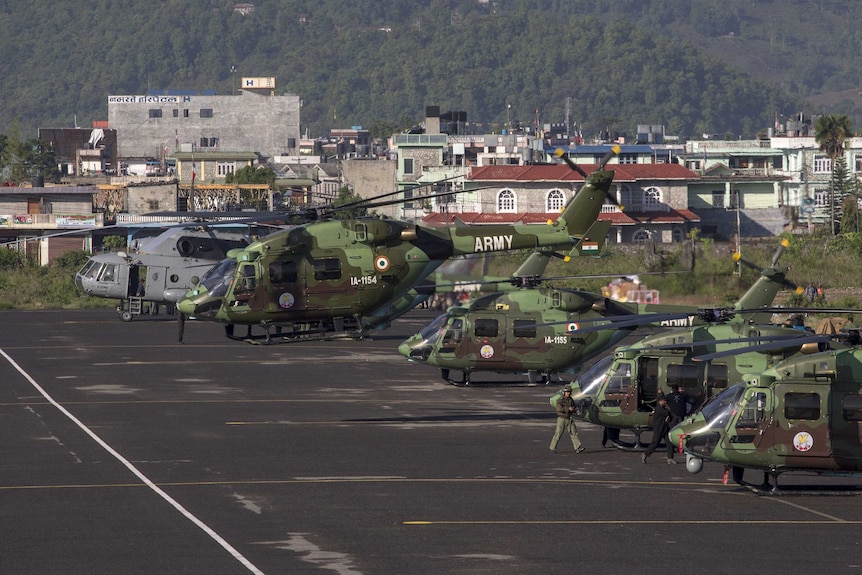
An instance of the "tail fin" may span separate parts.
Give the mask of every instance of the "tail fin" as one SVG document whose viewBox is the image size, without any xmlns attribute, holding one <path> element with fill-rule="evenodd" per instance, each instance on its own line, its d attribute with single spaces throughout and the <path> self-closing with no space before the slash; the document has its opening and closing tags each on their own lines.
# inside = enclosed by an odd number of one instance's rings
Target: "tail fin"
<svg viewBox="0 0 862 575">
<path fill-rule="evenodd" d="M 605 245 L 608 233 L 612 224 L 611 220 L 596 220 L 593 224 L 576 244 L 569 254 L 569 256 L 587 255 L 588 256 L 597 256 Z"/>
<path fill-rule="evenodd" d="M 585 183 L 566 207 L 558 220 L 558 224 L 566 226 L 569 236 L 575 238 L 582 238 L 596 221 L 606 198 L 614 199 L 610 194 L 610 190 L 613 180 L 613 171 L 597 170 L 586 178 Z"/>
<path fill-rule="evenodd" d="M 735 254 L 735 259 L 741 263 L 761 271 L 761 276 L 734 306 L 734 309 L 752 309 L 771 306 L 778 291 L 786 287 L 794 288 L 799 293 L 802 289 L 785 277 L 790 267 L 778 265 L 778 259 L 788 245 L 788 240 L 782 239 L 774 255 L 770 268 L 761 268 Z M 742 321 L 753 321 L 759 323 L 769 323 L 772 313 L 751 313 L 742 316 Z"/>
</svg>

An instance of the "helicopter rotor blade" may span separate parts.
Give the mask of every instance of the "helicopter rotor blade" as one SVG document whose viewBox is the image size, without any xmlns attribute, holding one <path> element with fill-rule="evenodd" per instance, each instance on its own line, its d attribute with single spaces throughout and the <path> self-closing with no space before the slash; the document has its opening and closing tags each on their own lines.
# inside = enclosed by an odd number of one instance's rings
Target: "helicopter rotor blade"
<svg viewBox="0 0 862 575">
<path fill-rule="evenodd" d="M 568 165 L 571 169 L 579 174 L 586 179 L 588 175 L 585 171 L 576 164 L 564 153 L 562 148 L 556 148 L 554 155 Z M 600 160 L 595 171 L 603 170 L 606 164 L 616 155 L 618 155 L 621 149 L 620 146 L 615 144 L 610 149 Z M 609 202 L 616 206 L 623 211 L 623 207 L 618 201 L 609 191 L 605 195 Z"/>
<path fill-rule="evenodd" d="M 764 268 L 742 257 L 739 251 L 733 254 L 734 261 L 746 266 L 764 275 L 769 275 L 770 270 L 777 267 L 781 256 L 790 244 L 786 238 L 782 238 L 777 249 L 773 256 L 770 268 Z M 802 287 L 785 278 L 779 281 L 783 285 L 793 290 L 797 295 L 801 295 L 804 291 Z"/>
</svg>

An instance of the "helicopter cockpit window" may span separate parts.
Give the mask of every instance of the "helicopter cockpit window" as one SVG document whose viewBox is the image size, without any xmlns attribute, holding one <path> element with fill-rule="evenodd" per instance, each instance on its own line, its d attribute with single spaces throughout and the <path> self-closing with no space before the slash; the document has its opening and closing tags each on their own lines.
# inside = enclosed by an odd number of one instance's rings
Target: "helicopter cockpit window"
<svg viewBox="0 0 862 575">
<path fill-rule="evenodd" d="M 784 399 L 784 414 L 787 419 L 804 420 L 816 420 L 820 418 L 820 396 L 816 393 L 808 393 L 790 392 L 785 394 Z"/>
<path fill-rule="evenodd" d="M 340 260 L 337 258 L 321 258 L 313 260 L 314 279 L 319 281 L 330 280 L 336 280 L 341 278 L 341 269 Z"/>
<path fill-rule="evenodd" d="M 596 362 L 581 375 L 578 379 L 578 385 L 583 395 L 595 395 L 599 386 L 604 380 L 607 374 L 608 369 L 613 360 L 613 355 L 607 355 Z"/>
<path fill-rule="evenodd" d="M 622 362 L 613 368 L 613 372 L 609 379 L 606 393 L 611 394 L 618 393 L 626 393 L 630 391 L 632 386 L 632 366 L 630 363 Z"/>
<path fill-rule="evenodd" d="M 536 320 L 519 320 L 517 319 L 513 321 L 513 330 L 515 338 L 535 338 L 537 335 Z"/>
<path fill-rule="evenodd" d="M 297 280 L 297 265 L 295 261 L 275 261 L 269 264 L 269 270 L 270 280 L 273 284 L 288 283 L 295 283 Z"/>
<path fill-rule="evenodd" d="M 744 384 L 736 384 L 726 389 L 706 403 L 700 411 L 711 428 L 724 428 L 727 423 L 729 418 L 733 415 L 736 405 L 745 390 Z"/>
<path fill-rule="evenodd" d="M 848 421 L 862 421 L 862 395 L 854 394 L 848 394 L 843 397 L 842 402 L 842 408 L 844 419 Z"/>
<path fill-rule="evenodd" d="M 354 231 L 356 235 L 356 239 L 361 242 L 366 241 L 367 237 L 367 225 L 362 222 L 356 222 L 354 227 Z"/>
<path fill-rule="evenodd" d="M 216 266 L 208 272 L 200 282 L 202 286 L 206 288 L 211 296 L 218 297 L 225 295 L 233 280 L 233 276 L 238 262 L 232 258 L 228 258 L 223 260 Z"/>
<path fill-rule="evenodd" d="M 98 277 L 98 273 L 101 269 L 101 264 L 93 259 L 87 261 L 78 273 L 80 276 L 89 278 L 94 279 Z"/>
<path fill-rule="evenodd" d="M 497 337 L 499 332 L 498 322 L 496 319 L 486 318 L 477 318 L 474 323 L 474 335 L 477 337 Z"/>
<path fill-rule="evenodd" d="M 116 264 L 105 264 L 100 275 L 99 279 L 102 281 L 111 282 L 115 282 L 116 272 Z"/>
</svg>

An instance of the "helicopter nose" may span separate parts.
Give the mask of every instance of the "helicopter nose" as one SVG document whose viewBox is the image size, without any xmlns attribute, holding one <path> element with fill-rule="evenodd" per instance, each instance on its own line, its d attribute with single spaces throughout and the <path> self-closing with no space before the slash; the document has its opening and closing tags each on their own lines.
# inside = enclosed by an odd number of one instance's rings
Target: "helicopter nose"
<svg viewBox="0 0 862 575">
<path fill-rule="evenodd" d="M 177 308 L 180 313 L 186 316 L 192 316 L 195 314 L 195 310 L 196 306 L 194 302 L 188 298 L 184 298 L 177 302 Z"/>
<path fill-rule="evenodd" d="M 398 352 L 402 355 L 407 356 L 409 356 L 409 349 L 410 349 L 406 342 L 400 344 L 398 348 Z"/>
</svg>

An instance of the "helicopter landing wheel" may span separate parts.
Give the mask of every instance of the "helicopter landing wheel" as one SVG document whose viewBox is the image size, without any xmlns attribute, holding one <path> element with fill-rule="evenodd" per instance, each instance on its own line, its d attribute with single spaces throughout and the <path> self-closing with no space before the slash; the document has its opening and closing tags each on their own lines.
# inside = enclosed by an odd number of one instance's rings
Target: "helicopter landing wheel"
<svg viewBox="0 0 862 575">
<path fill-rule="evenodd" d="M 130 322 L 133 318 L 133 314 L 128 310 L 124 310 L 120 313 L 120 317 L 122 321 L 126 322 Z"/>
</svg>

